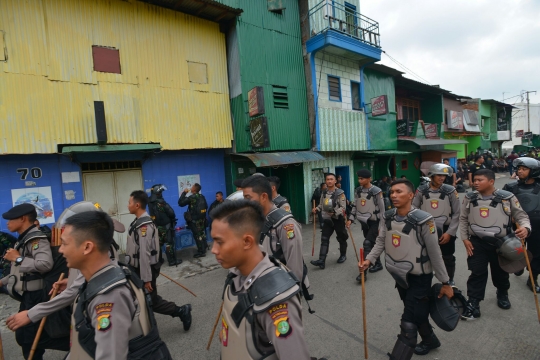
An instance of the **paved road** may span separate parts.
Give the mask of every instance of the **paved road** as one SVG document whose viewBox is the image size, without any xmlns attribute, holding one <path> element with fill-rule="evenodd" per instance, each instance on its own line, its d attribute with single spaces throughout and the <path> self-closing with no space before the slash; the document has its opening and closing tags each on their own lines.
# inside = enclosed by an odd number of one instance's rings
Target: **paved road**
<svg viewBox="0 0 540 360">
<path fill-rule="evenodd" d="M 511 274 L 510 299 L 512 303 L 511 310 L 500 310 L 496 304 L 495 288 L 489 281 L 485 300 L 481 304 L 482 317 L 478 321 L 460 323 L 455 331 L 448 333 L 435 328 L 443 347 L 433 351 L 422 359 L 452 360 L 457 359 L 504 359 L 521 360 L 540 359 L 540 326 L 537 320 L 533 296 L 525 284 L 526 276 L 517 277 Z M 353 247 L 349 245 L 347 261 L 343 264 L 335 263 L 339 255 L 337 240 L 333 237 L 325 271 L 311 267 L 309 275 L 315 297 L 312 306 L 316 313 L 311 315 L 304 309 L 305 334 L 312 356 L 325 357 L 330 360 L 339 359 L 363 359 L 363 336 L 361 302 L 361 288 L 356 282 L 357 268 Z M 211 256 L 199 261 L 190 260 L 175 268 L 164 267 L 163 271 L 179 281 L 197 294 L 196 298 L 160 276 L 160 292 L 166 299 L 173 299 L 179 304 L 190 302 L 193 306 L 194 321 L 192 329 L 185 334 L 178 319 L 157 315 L 161 336 L 168 345 L 174 359 L 219 359 L 219 345 L 215 337 L 209 352 L 205 350 L 207 341 L 220 304 L 222 287 L 227 272 L 220 268 Z M 399 330 L 399 322 L 402 306 L 390 275 L 385 270 L 371 275 L 366 284 L 369 359 L 387 359 L 385 354 L 391 350 Z M 4 296 L 0 298 L 0 323 L 6 359 L 20 359 L 20 349 L 16 344 L 12 333 L 4 327 L 5 318 L 16 310 L 17 303 Z M 456 285 L 464 289 L 468 273 L 464 248 L 459 242 L 457 248 L 458 267 L 456 271 Z M 311 260 L 312 225 L 303 225 L 305 262 Z M 48 360 L 61 360 L 65 353 L 51 351 L 44 358 Z M 363 238 L 357 224 L 353 229 L 353 235 L 358 248 Z M 182 259 L 190 259 L 194 249 L 188 249 L 182 255 Z M 501 187 L 509 178 L 504 177 L 497 180 L 497 186 Z M 317 230 L 317 249 L 320 242 L 320 232 Z"/>
</svg>

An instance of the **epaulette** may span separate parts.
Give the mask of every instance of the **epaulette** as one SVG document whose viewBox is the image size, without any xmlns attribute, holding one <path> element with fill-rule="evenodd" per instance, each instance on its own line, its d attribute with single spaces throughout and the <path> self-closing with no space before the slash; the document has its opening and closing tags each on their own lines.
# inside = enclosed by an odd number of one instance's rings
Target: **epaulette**
<svg viewBox="0 0 540 360">
<path fill-rule="evenodd" d="M 421 225 L 426 222 L 431 218 L 432 218 L 432 215 L 426 212 L 419 209 L 416 209 L 410 212 L 409 212 L 407 216 L 409 221 L 414 225 Z"/>
<path fill-rule="evenodd" d="M 498 197 L 502 199 L 502 200 L 506 200 L 509 199 L 515 195 L 512 192 L 504 190 L 497 190 L 492 194 L 496 197 Z"/>
</svg>

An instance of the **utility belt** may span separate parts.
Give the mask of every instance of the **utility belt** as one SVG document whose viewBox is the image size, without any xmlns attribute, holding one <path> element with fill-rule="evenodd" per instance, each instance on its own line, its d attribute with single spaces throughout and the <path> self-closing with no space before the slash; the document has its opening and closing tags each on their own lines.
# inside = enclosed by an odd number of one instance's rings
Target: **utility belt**
<svg viewBox="0 0 540 360">
<path fill-rule="evenodd" d="M 12 266 L 12 273 L 8 276 L 8 280 L 7 289 L 10 296 L 14 299 L 18 301 L 22 301 L 22 294 L 27 291 L 36 291 L 41 290 L 45 287 L 45 283 L 42 275 L 38 273 L 20 273 L 19 266 Z"/>
</svg>

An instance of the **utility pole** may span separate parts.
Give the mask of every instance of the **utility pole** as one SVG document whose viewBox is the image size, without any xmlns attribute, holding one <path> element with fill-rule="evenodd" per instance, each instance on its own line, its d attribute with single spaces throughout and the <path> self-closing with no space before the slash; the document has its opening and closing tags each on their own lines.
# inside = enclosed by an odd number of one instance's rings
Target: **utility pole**
<svg viewBox="0 0 540 360">
<path fill-rule="evenodd" d="M 524 91 L 525 94 L 526 92 L 527 108 L 527 114 L 528 128 L 528 132 L 531 133 L 531 138 L 527 139 L 529 140 L 528 142 L 530 146 L 532 139 L 532 133 L 530 127 L 530 115 L 529 102 L 530 104 L 529 97 L 529 93 L 535 93 L 536 95 L 536 91 Z"/>
</svg>

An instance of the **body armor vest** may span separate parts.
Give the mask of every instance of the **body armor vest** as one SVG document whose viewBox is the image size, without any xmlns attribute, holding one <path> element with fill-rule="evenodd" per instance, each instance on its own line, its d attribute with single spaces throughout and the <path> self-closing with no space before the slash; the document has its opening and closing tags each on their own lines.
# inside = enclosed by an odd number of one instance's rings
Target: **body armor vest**
<svg viewBox="0 0 540 360">
<path fill-rule="evenodd" d="M 362 187 L 358 187 L 356 191 L 357 196 L 356 207 L 356 216 L 358 220 L 367 225 L 368 220 L 374 221 L 378 221 L 377 215 L 380 211 L 379 206 L 375 204 L 374 198 L 383 191 L 381 189 L 375 186 L 371 186 L 366 193 L 362 191 Z"/>
<path fill-rule="evenodd" d="M 192 196 L 196 196 L 196 203 L 192 206 L 189 207 L 189 211 L 191 215 L 192 220 L 194 221 L 204 219 L 206 218 L 206 214 L 208 206 L 205 198 L 202 194 L 198 193 L 197 194 L 193 194 Z"/>
<path fill-rule="evenodd" d="M 250 287 L 246 293 L 236 293 L 233 279 L 236 275 L 232 274 L 228 276 L 223 295 L 223 308 L 221 320 L 221 331 L 220 335 L 221 345 L 221 360 L 244 360 L 253 359 L 278 360 L 272 343 L 262 343 L 257 330 L 264 331 L 256 328 L 256 314 L 263 312 L 276 305 L 298 295 L 299 287 L 294 275 L 275 262 L 276 267 L 271 267 L 263 272 Z"/>
<path fill-rule="evenodd" d="M 424 224 L 433 217 L 430 214 L 421 210 L 413 209 L 409 213 L 404 221 L 396 221 L 395 216 L 397 213 L 395 208 L 386 212 L 384 216 L 386 228 L 385 247 L 386 258 L 385 259 L 387 269 L 401 287 L 408 288 L 407 274 L 418 275 L 429 274 L 433 271 L 421 233 L 419 226 Z"/>
<path fill-rule="evenodd" d="M 532 224 L 534 222 L 540 221 L 540 184 L 536 181 L 533 186 L 529 186 L 525 187 L 517 182 L 506 184 L 506 188 L 510 191 L 515 195 L 524 211 L 526 212 L 530 219 Z"/>
<path fill-rule="evenodd" d="M 167 204 L 164 199 L 160 198 L 156 198 L 155 200 L 149 202 L 148 206 L 149 214 L 154 220 L 156 226 L 166 226 L 171 224 L 171 220 L 166 213 L 164 208 Z M 155 197 L 155 194 L 151 195 Z"/>
<path fill-rule="evenodd" d="M 151 307 L 150 295 L 143 292 L 144 284 L 138 277 L 126 268 L 109 265 L 101 273 L 82 286 L 78 296 L 73 305 L 72 326 L 71 347 L 69 355 L 69 360 L 85 360 L 94 359 L 97 345 L 94 340 L 95 330 L 87 314 L 87 307 L 91 300 L 98 295 L 106 293 L 119 286 L 128 286 L 134 299 L 138 301 L 138 308 L 133 317 L 128 331 L 130 340 L 129 342 L 128 359 L 135 359 L 150 358 L 158 360 L 172 360 L 165 344 L 161 341 Z"/>
<path fill-rule="evenodd" d="M 322 210 L 328 213 L 332 214 L 336 211 L 334 209 L 338 201 L 338 197 L 345 193 L 342 189 L 336 188 L 333 194 L 328 194 L 327 190 L 323 191 L 321 205 L 322 203 Z"/>
<path fill-rule="evenodd" d="M 261 232 L 261 236 L 259 242 L 262 246 L 264 250 L 263 251 L 277 259 L 281 262 L 286 265 L 286 261 L 284 257 L 283 249 L 281 247 L 280 239 L 276 239 L 275 248 L 274 247 L 273 234 L 274 236 L 276 232 L 271 231 L 275 229 L 285 221 L 290 218 L 294 218 L 292 214 L 282 209 L 278 208 L 267 215 L 263 228 Z"/>
<path fill-rule="evenodd" d="M 488 200 L 483 200 L 480 194 L 476 191 L 467 193 L 466 196 L 469 200 L 469 233 L 480 238 L 489 237 L 493 237 L 502 238 L 511 232 L 511 211 L 509 201 L 514 195 L 508 191 L 496 190 L 493 194 L 493 198 Z"/>
<path fill-rule="evenodd" d="M 129 236 L 133 236 L 134 244 L 127 243 L 129 244 L 126 247 L 126 260 L 131 267 L 139 268 L 140 249 L 139 235 L 138 230 L 140 227 L 145 225 L 152 228 L 152 232 L 151 236 L 154 243 L 154 247 L 151 251 L 151 256 L 154 256 L 154 261 L 150 263 L 155 265 L 159 260 L 159 253 L 160 251 L 159 238 L 156 234 L 156 230 L 153 223 L 151 217 L 147 216 L 142 216 L 131 223 L 130 228 L 128 232 Z M 150 237 L 150 234 L 146 235 Z"/>
<path fill-rule="evenodd" d="M 449 225 L 453 215 L 450 200 L 450 196 L 454 194 L 455 188 L 447 184 L 443 184 L 440 188 L 438 193 L 434 192 L 431 192 L 429 184 L 426 184 L 419 187 L 418 190 L 422 195 L 422 201 L 420 209 L 432 215 L 436 225 L 442 232 L 444 225 Z"/>
<path fill-rule="evenodd" d="M 16 300 L 21 301 L 22 293 L 26 291 L 35 291 L 43 289 L 45 285 L 43 274 L 35 272 L 29 273 L 20 273 L 20 267 L 13 264 L 11 267 L 11 272 L 8 276 L 8 280 L 7 289 L 10 296 Z M 14 249 L 19 252 L 20 256 L 25 257 L 27 252 L 26 245 L 32 241 L 46 239 L 46 235 L 36 228 L 34 228 L 27 233 L 24 238 L 14 244 Z"/>
<path fill-rule="evenodd" d="M 272 202 L 277 206 L 275 207 L 281 208 L 284 204 L 288 202 L 287 198 L 281 195 L 278 195 L 277 197 L 272 200 Z"/>
</svg>

